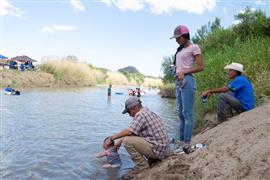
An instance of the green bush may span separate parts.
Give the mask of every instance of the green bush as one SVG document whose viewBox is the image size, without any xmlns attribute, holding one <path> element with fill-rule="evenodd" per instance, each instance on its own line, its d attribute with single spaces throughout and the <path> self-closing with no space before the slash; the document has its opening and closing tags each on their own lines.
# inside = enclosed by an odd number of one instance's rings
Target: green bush
<svg viewBox="0 0 270 180">
<path fill-rule="evenodd" d="M 173 83 L 168 83 L 164 84 L 159 87 L 161 96 L 164 98 L 175 98 L 175 84 Z"/>
<path fill-rule="evenodd" d="M 163 56 L 163 61 L 161 65 L 161 69 L 163 73 L 163 77 L 162 80 L 164 84 L 165 82 L 165 84 L 174 82 L 175 78 L 172 74 L 170 67 L 171 64 L 173 64 L 174 58 L 174 56 L 165 56 L 164 58 Z"/>
</svg>

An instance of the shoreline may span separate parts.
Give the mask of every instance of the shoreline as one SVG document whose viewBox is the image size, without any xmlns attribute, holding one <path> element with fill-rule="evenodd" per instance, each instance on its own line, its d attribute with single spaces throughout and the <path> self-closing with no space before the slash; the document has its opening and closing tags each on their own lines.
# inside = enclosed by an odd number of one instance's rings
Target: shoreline
<svg viewBox="0 0 270 180">
<path fill-rule="evenodd" d="M 14 70 L 5 69 L 0 71 L 1 73 L 1 77 L 0 86 L 3 88 L 9 85 L 14 88 L 73 88 L 78 87 L 82 88 L 86 87 L 103 86 L 107 86 L 111 84 L 115 87 L 137 87 L 136 83 L 132 81 L 128 82 L 127 80 L 123 81 L 119 81 L 116 79 L 112 79 L 112 77 L 108 78 L 107 82 L 102 83 L 94 82 L 95 78 L 90 81 L 85 81 L 83 77 L 75 78 L 77 77 L 67 77 L 62 79 L 58 79 L 54 75 L 40 70 L 30 71 L 26 71 L 22 72 Z M 153 87 L 157 88 L 161 84 L 161 80 L 147 77 L 145 77 L 145 81 L 139 86 L 144 88 Z"/>
</svg>

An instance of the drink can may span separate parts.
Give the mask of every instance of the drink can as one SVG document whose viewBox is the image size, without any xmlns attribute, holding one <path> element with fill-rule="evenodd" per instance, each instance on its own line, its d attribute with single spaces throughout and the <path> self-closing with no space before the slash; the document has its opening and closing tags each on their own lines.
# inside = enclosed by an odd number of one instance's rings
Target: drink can
<svg viewBox="0 0 270 180">
<path fill-rule="evenodd" d="M 203 103 L 206 103 L 208 98 L 207 96 L 202 96 L 201 98 Z"/>
</svg>

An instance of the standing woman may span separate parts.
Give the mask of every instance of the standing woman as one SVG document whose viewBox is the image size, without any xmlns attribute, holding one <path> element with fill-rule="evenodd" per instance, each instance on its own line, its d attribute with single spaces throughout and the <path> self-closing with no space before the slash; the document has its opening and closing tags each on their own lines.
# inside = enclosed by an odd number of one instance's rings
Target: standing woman
<svg viewBox="0 0 270 180">
<path fill-rule="evenodd" d="M 176 77 L 176 93 L 178 114 L 180 121 L 180 148 L 187 144 L 191 143 L 192 134 L 194 123 L 194 103 L 195 97 L 196 83 L 193 74 L 204 70 L 204 66 L 201 54 L 201 49 L 197 44 L 193 44 L 190 40 L 190 36 L 188 28 L 183 25 L 179 25 L 181 26 L 176 27 L 174 31 L 174 36 L 170 39 L 175 38 L 180 47 L 179 46 L 175 55 Z"/>
</svg>

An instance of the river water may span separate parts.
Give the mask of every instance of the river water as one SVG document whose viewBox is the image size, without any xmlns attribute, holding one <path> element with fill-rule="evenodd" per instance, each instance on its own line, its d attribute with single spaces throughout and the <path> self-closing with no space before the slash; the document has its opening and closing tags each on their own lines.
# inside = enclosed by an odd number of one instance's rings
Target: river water
<svg viewBox="0 0 270 180">
<path fill-rule="evenodd" d="M 1 160 L 0 173 L 0 178 L 4 180 L 25 179 L 55 179 L 64 180 L 87 179 L 116 179 L 126 171 L 133 167 L 132 161 L 123 146 L 119 151 L 123 166 L 119 169 L 103 169 L 102 166 L 106 161 L 105 159 L 99 159 L 95 158 L 94 154 L 101 151 L 103 139 L 127 127 L 131 121 L 131 117 L 121 114 L 124 107 L 124 103 L 129 95 L 116 95 L 114 91 L 111 100 L 107 99 L 107 87 L 90 87 L 92 88 L 72 89 L 23 89 L 20 96 L 10 96 L 1 94 L 1 143 L 1 147 L 0 156 Z M 155 112 L 163 118 L 163 121 L 166 126 L 170 137 L 175 137 L 178 130 L 178 121 L 176 117 L 175 100 L 163 99 L 152 91 L 146 96 L 141 97 L 143 105 Z M 126 93 L 126 88 L 117 88 L 116 91 Z"/>
</svg>

